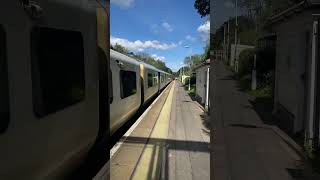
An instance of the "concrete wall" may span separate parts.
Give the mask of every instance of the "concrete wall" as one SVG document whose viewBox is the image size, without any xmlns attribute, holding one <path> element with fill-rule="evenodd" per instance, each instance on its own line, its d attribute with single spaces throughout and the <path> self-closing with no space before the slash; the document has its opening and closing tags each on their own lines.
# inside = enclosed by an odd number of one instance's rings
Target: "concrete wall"
<svg viewBox="0 0 320 180">
<path fill-rule="evenodd" d="M 311 13 L 304 12 L 300 14 L 280 23 L 275 26 L 274 30 L 277 36 L 276 53 L 276 67 L 275 98 L 274 96 L 275 104 L 275 110 L 279 109 L 278 103 L 293 115 L 293 132 L 302 131 L 306 123 L 305 120 L 307 119 L 305 111 L 308 97 L 309 75 L 311 52 L 312 18 Z M 309 43 L 307 43 L 307 38 L 310 38 Z M 307 32 L 311 32 L 308 35 Z"/>
<path fill-rule="evenodd" d="M 200 67 L 196 71 L 196 94 L 198 97 L 201 104 L 205 104 L 206 96 L 206 77 L 207 71 L 210 66 L 208 65 Z"/>
</svg>

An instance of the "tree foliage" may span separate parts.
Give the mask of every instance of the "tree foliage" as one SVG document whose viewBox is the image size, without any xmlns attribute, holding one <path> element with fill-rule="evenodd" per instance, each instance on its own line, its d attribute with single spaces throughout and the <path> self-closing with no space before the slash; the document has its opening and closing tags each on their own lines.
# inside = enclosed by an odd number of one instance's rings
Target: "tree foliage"
<svg viewBox="0 0 320 180">
<path fill-rule="evenodd" d="M 160 60 L 154 59 L 153 57 L 146 53 L 137 53 L 139 54 L 134 54 L 133 56 L 138 59 L 157 68 L 166 72 L 171 73 L 172 73 L 172 70 L 166 66 L 165 62 L 164 62 Z"/>
<path fill-rule="evenodd" d="M 240 39 L 240 43 L 243 44 L 250 45 L 254 45 L 255 43 L 256 36 L 255 29 L 255 24 L 253 20 L 245 16 L 239 16 L 238 19 L 238 38 Z M 224 36 L 224 24 L 226 24 L 228 24 L 227 20 L 226 22 L 219 27 L 213 35 L 212 48 L 213 49 L 219 49 L 219 50 L 223 48 Z M 231 18 L 229 22 L 230 27 L 229 28 L 230 32 L 229 37 L 229 42 L 230 44 L 234 44 L 235 40 L 235 34 L 234 34 L 236 26 L 235 25 L 235 18 Z M 226 44 L 227 43 L 228 35 L 228 33 L 226 29 Z"/>
<path fill-rule="evenodd" d="M 263 24 L 266 20 L 269 17 L 273 14 L 283 10 L 296 3 L 303 1 L 304 0 L 239 0 L 239 7 L 246 11 L 249 17 L 258 19 L 257 20 L 258 25 L 259 24 Z"/>
<path fill-rule="evenodd" d="M 238 75 L 243 76 L 251 73 L 253 67 L 253 63 L 255 51 L 254 49 L 244 49 L 239 55 L 239 68 Z"/>
<path fill-rule="evenodd" d="M 196 54 L 189 56 L 184 59 L 184 64 L 189 65 L 191 65 L 191 67 L 195 66 L 202 62 L 202 55 Z"/>
<path fill-rule="evenodd" d="M 129 54 L 129 53 L 128 49 L 127 49 L 119 44 L 115 44 L 115 46 L 113 48 L 114 50 L 123 54 Z"/>
<path fill-rule="evenodd" d="M 206 60 L 210 58 L 210 46 L 208 43 L 204 48 L 204 53 L 202 54 L 194 54 L 190 56 L 185 57 L 184 62 L 184 67 L 181 67 L 176 74 L 178 75 L 183 72 L 187 75 L 192 75 L 193 68 L 200 64 Z"/>
<path fill-rule="evenodd" d="M 210 0 L 195 0 L 194 6 L 195 8 L 201 16 L 202 17 L 204 17 L 210 14 Z"/>
</svg>

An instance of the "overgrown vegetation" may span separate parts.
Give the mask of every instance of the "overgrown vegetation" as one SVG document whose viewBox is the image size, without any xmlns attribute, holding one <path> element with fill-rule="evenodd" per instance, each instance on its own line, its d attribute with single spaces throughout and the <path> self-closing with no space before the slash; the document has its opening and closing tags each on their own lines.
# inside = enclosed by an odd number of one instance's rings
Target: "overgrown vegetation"
<svg viewBox="0 0 320 180">
<path fill-rule="evenodd" d="M 238 73 L 236 74 L 241 77 L 245 75 L 250 75 L 252 71 L 253 67 L 253 63 L 255 51 L 252 49 L 245 49 L 247 50 L 243 50 L 239 55 L 239 60 L 238 58 L 239 66 Z"/>
<path fill-rule="evenodd" d="M 195 95 L 196 91 L 196 85 L 195 84 L 191 84 L 190 87 L 190 91 L 189 88 L 188 82 L 185 86 L 184 84 L 184 89 L 186 90 L 189 95 L 189 96 L 194 97 L 195 97 L 196 93 Z"/>
</svg>

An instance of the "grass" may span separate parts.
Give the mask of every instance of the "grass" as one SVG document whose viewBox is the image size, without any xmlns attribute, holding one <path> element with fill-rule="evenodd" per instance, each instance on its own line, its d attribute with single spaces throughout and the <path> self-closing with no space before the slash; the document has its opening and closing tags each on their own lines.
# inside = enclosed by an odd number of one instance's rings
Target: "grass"
<svg viewBox="0 0 320 180">
<path fill-rule="evenodd" d="M 239 82 L 238 87 L 240 90 L 244 92 L 249 94 L 251 96 L 257 98 L 272 98 L 272 90 L 270 85 L 267 85 L 267 84 L 260 87 L 255 90 L 251 90 L 251 79 L 250 75 L 245 75 L 247 76 L 240 77 L 236 75 L 235 74 L 233 78 Z"/>
<path fill-rule="evenodd" d="M 320 174 L 320 154 L 319 152 L 317 153 L 313 153 L 313 154 L 310 159 L 311 159 L 313 169 L 316 173 Z"/>
<path fill-rule="evenodd" d="M 195 96 L 195 92 L 196 86 L 195 84 L 191 84 L 190 87 L 190 91 L 188 90 L 189 86 L 189 84 L 185 84 L 187 85 L 184 85 L 184 88 L 190 96 L 194 97 Z"/>
<path fill-rule="evenodd" d="M 270 86 L 267 85 L 265 86 L 255 90 L 250 90 L 249 89 L 248 94 L 256 98 L 273 98 L 271 97 L 272 95 L 272 90 Z"/>
</svg>

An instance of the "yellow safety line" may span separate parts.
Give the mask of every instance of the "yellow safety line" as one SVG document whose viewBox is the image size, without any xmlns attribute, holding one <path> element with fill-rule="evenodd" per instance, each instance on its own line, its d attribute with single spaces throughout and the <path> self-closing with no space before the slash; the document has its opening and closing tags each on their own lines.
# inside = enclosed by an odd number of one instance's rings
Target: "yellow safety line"
<svg viewBox="0 0 320 180">
<path fill-rule="evenodd" d="M 168 131 L 172 102 L 174 89 L 175 87 L 175 82 L 174 82 L 168 96 L 166 101 L 161 111 L 147 145 L 146 145 L 144 150 L 138 163 L 132 179 L 137 180 L 157 179 L 159 176 L 161 165 L 161 159 L 162 151 L 160 151 L 164 148 L 165 142 L 163 141 L 160 142 L 153 139 L 166 139 L 168 135 Z"/>
</svg>

